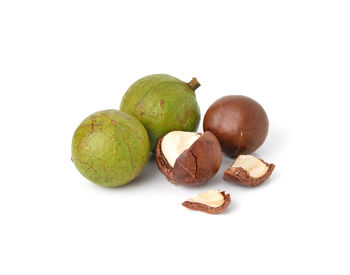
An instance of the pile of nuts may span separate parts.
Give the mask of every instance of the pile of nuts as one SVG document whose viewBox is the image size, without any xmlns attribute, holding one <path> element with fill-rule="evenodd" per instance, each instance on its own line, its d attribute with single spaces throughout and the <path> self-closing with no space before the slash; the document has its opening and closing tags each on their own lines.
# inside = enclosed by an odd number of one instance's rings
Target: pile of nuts
<svg viewBox="0 0 350 275">
<path fill-rule="evenodd" d="M 93 182 L 108 187 L 124 185 L 133 180 L 143 169 L 148 159 L 150 151 L 154 152 L 159 170 L 163 173 L 170 183 L 188 186 L 201 186 L 210 180 L 218 171 L 222 162 L 222 152 L 235 159 L 230 167 L 225 170 L 223 180 L 247 186 L 256 186 L 261 184 L 269 178 L 276 166 L 249 154 L 257 150 L 264 142 L 267 136 L 269 127 L 268 117 L 262 106 L 257 102 L 249 97 L 238 95 L 231 95 L 220 98 L 211 105 L 204 116 L 203 127 L 204 133 L 196 133 L 200 119 L 200 114 L 194 91 L 201 85 L 194 77 L 188 84 L 168 75 L 159 74 L 147 76 L 135 82 L 125 94 L 120 107 L 121 111 L 111 110 L 97 112 L 85 119 L 79 126 L 74 134 L 72 144 L 72 160 L 81 174 Z M 191 209 L 213 214 L 221 213 L 228 207 L 231 201 L 230 195 L 224 191 L 216 190 L 210 190 L 183 202 L 183 206 Z"/>
</svg>

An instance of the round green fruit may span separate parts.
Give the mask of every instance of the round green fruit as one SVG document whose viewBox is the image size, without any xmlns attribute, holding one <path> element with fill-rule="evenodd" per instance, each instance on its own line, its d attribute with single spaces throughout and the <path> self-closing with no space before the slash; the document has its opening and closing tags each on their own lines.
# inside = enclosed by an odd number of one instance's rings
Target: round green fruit
<svg viewBox="0 0 350 275">
<path fill-rule="evenodd" d="M 84 120 L 75 131 L 72 142 L 72 160 L 80 173 L 89 180 L 100 185 L 110 187 L 123 185 L 129 182 L 139 175 L 143 169 L 149 157 L 150 151 L 150 145 L 146 129 L 135 117 L 117 110 L 106 110 L 92 114 Z"/>
<path fill-rule="evenodd" d="M 131 85 L 123 97 L 120 107 L 121 111 L 128 113 L 133 115 L 141 121 L 147 130 L 150 139 L 151 151 L 155 151 L 158 140 L 169 132 L 177 130 L 194 132 L 197 130 L 200 119 L 200 112 L 194 91 L 200 86 L 199 82 L 194 78 L 188 84 L 172 76 L 164 74 L 153 74 L 140 79 Z"/>
</svg>

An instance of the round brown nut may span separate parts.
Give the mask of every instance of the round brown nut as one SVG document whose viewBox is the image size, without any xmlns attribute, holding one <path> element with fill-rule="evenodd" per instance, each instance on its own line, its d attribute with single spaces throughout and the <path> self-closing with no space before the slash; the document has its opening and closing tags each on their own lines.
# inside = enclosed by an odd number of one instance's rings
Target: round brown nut
<svg viewBox="0 0 350 275">
<path fill-rule="evenodd" d="M 203 125 L 204 131 L 211 131 L 218 139 L 224 152 L 231 156 L 237 156 L 241 154 L 250 154 L 259 148 L 265 140 L 267 136 L 269 127 L 269 123 L 267 115 L 262 106 L 257 102 L 249 97 L 237 95 L 230 95 L 221 98 L 216 101 L 210 106 L 205 115 Z"/>
</svg>

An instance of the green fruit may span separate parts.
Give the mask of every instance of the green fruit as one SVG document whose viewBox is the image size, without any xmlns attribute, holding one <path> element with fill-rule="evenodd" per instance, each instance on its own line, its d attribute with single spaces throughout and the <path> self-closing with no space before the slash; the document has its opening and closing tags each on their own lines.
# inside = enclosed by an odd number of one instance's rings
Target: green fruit
<svg viewBox="0 0 350 275">
<path fill-rule="evenodd" d="M 115 110 L 107 110 L 94 113 L 85 119 L 75 131 L 72 142 L 72 160 L 80 173 L 89 180 L 97 184 L 108 187 L 124 185 L 134 179 L 143 169 L 148 159 L 150 152 L 150 145 L 146 130 L 142 124 L 134 117 L 128 114 Z"/>
<path fill-rule="evenodd" d="M 140 79 L 131 85 L 125 94 L 120 105 L 120 109 L 125 112 L 133 115 L 141 121 L 147 130 L 150 141 L 151 149 L 154 153 L 158 139 L 162 137 L 169 132 L 177 130 L 194 132 L 197 130 L 200 119 L 200 112 L 194 91 L 200 85 L 194 77 L 191 82 L 187 83 L 169 75 L 163 74 L 153 74 Z"/>
</svg>

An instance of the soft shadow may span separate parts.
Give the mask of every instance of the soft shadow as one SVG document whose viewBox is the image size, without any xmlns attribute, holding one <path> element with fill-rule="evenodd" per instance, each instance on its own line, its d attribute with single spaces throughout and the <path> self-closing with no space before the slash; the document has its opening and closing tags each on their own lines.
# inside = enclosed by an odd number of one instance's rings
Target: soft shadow
<svg viewBox="0 0 350 275">
<path fill-rule="evenodd" d="M 223 212 L 219 214 L 222 215 L 229 215 L 233 213 L 231 212 L 233 212 L 239 209 L 239 208 L 235 202 L 234 203 L 231 197 L 231 202 L 227 209 Z"/>
<path fill-rule="evenodd" d="M 275 184 L 273 183 L 280 178 L 280 174 L 277 170 L 276 172 L 276 168 L 275 168 L 271 175 L 266 181 L 259 185 L 252 188 L 263 188 L 263 186 L 267 186 L 271 184 Z"/>
<path fill-rule="evenodd" d="M 128 183 L 121 186 L 107 187 L 96 184 L 93 185 L 97 188 L 100 188 L 104 190 L 114 191 L 114 190 L 118 191 L 131 189 L 139 186 L 139 184 L 147 182 L 150 184 L 153 182 L 149 180 L 154 177 L 154 175 L 159 172 L 158 168 L 156 163 L 154 154 L 151 154 L 147 163 L 145 167 L 141 173 L 134 179 Z"/>
<path fill-rule="evenodd" d="M 265 142 L 264 143 L 261 148 L 260 147 L 256 153 L 257 156 L 263 159 L 265 154 L 271 154 L 271 152 L 278 154 L 278 152 L 282 152 L 287 146 L 291 139 L 291 134 L 287 132 L 284 128 L 276 126 L 277 127 L 271 127 L 268 135 Z"/>
<path fill-rule="evenodd" d="M 139 184 L 140 183 L 150 182 L 149 180 L 152 178 L 154 178 L 154 175 L 159 172 L 155 159 L 155 155 L 153 154 L 151 154 L 147 163 L 145 167 L 141 173 L 133 180 L 127 184 L 114 188 L 117 189 L 123 189 L 132 187 Z"/>
<path fill-rule="evenodd" d="M 264 188 L 269 185 L 274 183 L 274 181 L 278 180 L 278 179 L 280 176 L 280 174 L 274 170 L 270 177 L 267 180 L 260 184 L 256 186 L 249 186 L 241 184 L 237 179 L 236 182 L 232 183 L 233 184 L 237 187 L 242 189 L 243 190 L 255 190 L 259 189 Z"/>
</svg>

